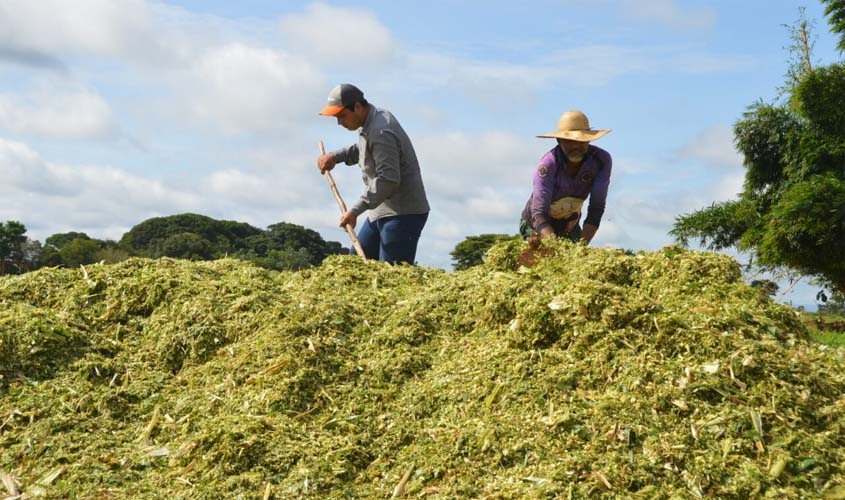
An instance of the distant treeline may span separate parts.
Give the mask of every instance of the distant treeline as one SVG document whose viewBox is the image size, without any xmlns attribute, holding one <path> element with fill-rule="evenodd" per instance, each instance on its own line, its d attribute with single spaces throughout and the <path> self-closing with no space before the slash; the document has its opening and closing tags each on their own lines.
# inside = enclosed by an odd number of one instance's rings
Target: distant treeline
<svg viewBox="0 0 845 500">
<path fill-rule="evenodd" d="M 144 220 L 124 234 L 119 241 L 94 239 L 82 232 L 55 233 L 42 243 L 26 236 L 27 229 L 22 223 L 15 221 L 0 222 L 0 274 L 14 274 L 33 270 L 43 267 L 71 267 L 98 262 L 116 263 L 132 256 L 156 258 L 170 257 L 194 260 L 210 260 L 228 256 L 253 262 L 262 267 L 278 270 L 300 269 L 320 264 L 325 257 L 347 251 L 337 242 L 324 240 L 316 231 L 294 224 L 283 222 L 270 225 L 265 231 L 244 222 L 217 220 L 206 216 L 188 213 Z"/>
</svg>

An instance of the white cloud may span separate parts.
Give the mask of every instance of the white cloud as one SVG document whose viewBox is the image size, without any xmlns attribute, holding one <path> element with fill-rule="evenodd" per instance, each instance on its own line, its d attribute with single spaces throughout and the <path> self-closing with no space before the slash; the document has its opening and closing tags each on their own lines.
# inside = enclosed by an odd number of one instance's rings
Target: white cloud
<svg viewBox="0 0 845 500">
<path fill-rule="evenodd" d="M 705 129 L 689 142 L 680 148 L 679 153 L 680 158 L 701 160 L 712 166 L 727 168 L 736 168 L 742 166 L 742 156 L 738 153 L 733 144 L 733 133 L 730 128 L 721 126 Z"/>
<path fill-rule="evenodd" d="M 647 161 L 639 158 L 622 156 L 620 155 L 613 155 L 613 176 L 615 177 L 614 181 L 618 179 L 620 174 L 629 175 L 634 175 L 646 173 L 658 169 L 659 163 L 653 160 Z"/>
<path fill-rule="evenodd" d="M 655 55 L 641 49 L 631 47 L 607 45 L 588 45 L 557 51 L 550 55 L 552 64 L 557 70 L 555 77 L 556 81 L 565 83 L 591 87 L 603 85 L 626 74 L 645 71 L 656 67 L 660 64 L 655 59 Z M 547 64 L 543 62 L 537 64 Z"/>
<path fill-rule="evenodd" d="M 677 72 L 699 75 L 718 73 L 747 71 L 751 68 L 762 66 L 760 61 L 748 56 L 727 54 L 710 54 L 704 53 L 697 49 L 683 49 L 674 53 L 663 66 L 674 68 Z"/>
<path fill-rule="evenodd" d="M 148 34 L 151 14 L 146 2 L 142 0 L 75 0 L 71 7 L 65 0 L 4 0 L 0 13 L 0 47 L 31 51 L 35 53 L 78 52 L 113 55 L 120 54 Z"/>
<path fill-rule="evenodd" d="M 28 227 L 34 222 L 39 225 L 29 235 L 42 239 L 57 232 L 84 229 L 92 237 L 116 239 L 134 225 L 148 218 L 187 212 L 199 213 L 222 219 L 243 221 L 261 227 L 280 221 L 291 222 L 321 231 L 331 239 L 343 241 L 344 233 L 336 227 L 340 215 L 327 185 L 318 182 L 298 183 L 292 181 L 292 172 L 303 170 L 299 164 L 273 171 L 249 172 L 232 168 L 213 172 L 195 179 L 189 185 L 177 186 L 160 180 L 134 175 L 121 168 L 104 166 L 58 164 L 47 161 L 26 144 L 0 139 L 0 176 L 6 181 L 0 184 L 0 193 L 4 201 L 4 217 L 23 221 Z"/>
<path fill-rule="evenodd" d="M 469 189 L 488 187 L 510 189 L 518 185 L 529 191 L 531 175 L 539 159 L 552 146 L 508 132 L 492 130 L 475 133 L 456 131 L 430 135 L 423 135 L 414 140 L 427 188 L 435 196 L 448 200 L 464 199 Z"/>
<path fill-rule="evenodd" d="M 532 103 L 538 92 L 559 84 L 592 87 L 603 85 L 628 73 L 648 70 L 659 66 L 659 62 L 640 49 L 603 45 L 595 45 L 548 52 L 541 60 L 514 63 L 494 60 L 484 61 L 428 51 L 408 53 L 405 61 L 407 66 L 394 76 L 394 85 L 402 84 L 407 86 L 409 81 L 428 89 L 444 87 L 460 91 L 464 96 L 484 105 L 499 108 L 506 106 L 515 107 Z M 503 102 L 502 95 L 507 95 L 507 102 Z"/>
<path fill-rule="evenodd" d="M 462 226 L 454 221 L 450 222 L 444 222 L 437 223 L 430 231 L 435 238 L 440 239 L 456 240 L 464 236 L 464 230 Z"/>
<path fill-rule="evenodd" d="M 634 248 L 637 246 L 632 244 L 633 241 L 629 234 L 625 231 L 624 226 L 612 220 L 602 220 L 600 227 L 594 239 L 591 243 L 596 246 L 619 248 Z"/>
<path fill-rule="evenodd" d="M 357 8 L 334 7 L 323 3 L 314 3 L 307 6 L 303 13 L 286 15 L 279 23 L 282 32 L 286 36 L 292 50 L 307 55 L 319 64 L 329 68 L 341 65 L 356 67 L 386 64 L 397 55 L 396 42 L 389 31 L 371 12 Z"/>
<path fill-rule="evenodd" d="M 619 219 L 628 224 L 634 224 L 663 229 L 671 226 L 675 216 L 680 210 L 679 201 L 671 195 L 651 193 L 643 193 L 638 196 L 619 196 L 613 200 L 614 206 Z"/>
<path fill-rule="evenodd" d="M 71 4 L 64 0 L 4 0 L 0 10 L 0 58 L 35 68 L 66 70 L 65 59 L 97 57 L 100 63 L 109 61 L 124 66 L 138 65 L 147 68 L 178 68 L 190 63 L 207 47 L 225 44 L 227 40 L 246 40 L 252 37 L 260 37 L 269 23 L 255 20 L 230 21 L 220 17 L 194 14 L 182 8 L 153 0 L 77 0 Z"/>
<path fill-rule="evenodd" d="M 316 68 L 304 60 L 277 50 L 253 47 L 241 44 L 230 44 L 208 50 L 197 62 L 186 79 L 177 83 L 180 95 L 188 99 L 190 108 L 194 116 L 229 132 L 249 132 L 296 128 L 305 116 L 314 117 L 316 108 L 323 102 L 326 85 L 322 76 Z"/>
<path fill-rule="evenodd" d="M 129 209 L 127 215 L 133 213 L 148 213 L 152 211 L 180 211 L 189 210 L 197 205 L 199 200 L 194 193 L 178 191 L 167 186 L 163 182 L 133 175 L 117 168 L 94 166 L 59 166 L 58 171 L 67 178 L 72 178 L 83 187 L 83 198 L 78 200 L 81 205 L 102 210 L 110 205 Z M 111 213 L 104 209 L 103 214 Z M 118 214 L 125 211 L 118 209 Z"/>
<path fill-rule="evenodd" d="M 214 172 L 207 178 L 204 188 L 212 195 L 240 204 L 245 204 L 254 208 L 277 208 L 282 205 L 287 206 L 300 206 L 308 201 L 307 195 L 309 190 L 304 190 L 299 186 L 292 182 L 290 173 L 282 171 L 277 173 L 269 172 L 264 172 L 260 175 L 235 169 L 230 169 Z"/>
<path fill-rule="evenodd" d="M 412 85 L 430 92 L 434 89 L 448 89 L 450 93 L 458 92 L 465 98 L 489 108 L 515 110 L 538 104 L 541 93 L 553 88 L 568 89 L 575 87 L 592 89 L 608 85 L 628 75 L 655 74 L 669 72 L 684 74 L 703 74 L 735 71 L 749 67 L 755 62 L 746 57 L 727 55 L 713 56 L 699 50 L 686 47 L 644 47 L 599 44 L 578 46 L 544 52 L 542 59 L 526 59 L 519 63 L 500 60 L 482 60 L 453 55 L 444 52 L 418 51 L 405 54 L 404 63 L 396 73 L 379 75 L 387 86 L 407 88 Z"/>
<path fill-rule="evenodd" d="M 70 195 L 80 192 L 79 186 L 69 182 L 59 173 L 55 167 L 48 164 L 35 152 L 23 143 L 0 139 L 0 177 L 4 180 L 0 184 L 0 188 L 8 192 L 5 198 L 4 205 L 8 206 L 8 200 L 18 193 L 26 195 Z"/>
<path fill-rule="evenodd" d="M 47 161 L 25 144 L 0 139 L 0 174 L 6 182 L 0 188 L 4 193 L 4 206 L 7 216 L 24 222 L 35 221 L 44 230 L 35 237 L 43 238 L 55 232 L 79 228 L 101 229 L 104 237 L 119 237 L 121 234 L 106 234 L 104 229 L 121 227 L 126 229 L 150 216 L 188 211 L 200 207 L 200 198 L 194 193 L 175 190 L 158 181 L 143 178 L 112 167 L 63 165 Z"/>
<path fill-rule="evenodd" d="M 506 198 L 501 191 L 487 187 L 474 192 L 470 191 L 466 193 L 467 197 L 463 204 L 465 208 L 463 215 L 464 219 L 488 220 L 504 222 L 515 219 L 515 214 L 519 213 L 521 208 L 515 200 Z"/>
<path fill-rule="evenodd" d="M 623 4 L 627 13 L 637 18 L 655 21 L 678 30 L 691 29 L 707 29 L 712 27 L 716 20 L 715 12 L 710 7 L 683 9 L 677 0 L 625 0 Z"/>
<path fill-rule="evenodd" d="M 713 197 L 714 201 L 718 202 L 722 201 L 737 200 L 738 194 L 742 192 L 745 178 L 745 173 L 738 173 L 736 174 L 730 174 L 720 177 L 714 188 Z"/>
<path fill-rule="evenodd" d="M 81 139 L 102 138 L 113 134 L 115 130 L 111 108 L 99 94 L 85 89 L 67 89 L 56 86 L 45 85 L 24 95 L 0 94 L 0 127 L 16 133 L 60 139 Z"/>
</svg>

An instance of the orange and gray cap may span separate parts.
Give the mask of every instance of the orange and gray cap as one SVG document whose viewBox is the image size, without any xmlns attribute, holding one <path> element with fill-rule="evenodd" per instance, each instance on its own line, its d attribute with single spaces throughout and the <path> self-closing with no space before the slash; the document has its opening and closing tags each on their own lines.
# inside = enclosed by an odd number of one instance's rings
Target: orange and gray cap
<svg viewBox="0 0 845 500">
<path fill-rule="evenodd" d="M 328 104 L 318 113 L 321 115 L 333 116 L 340 112 L 344 107 L 353 107 L 355 103 L 363 101 L 364 97 L 362 91 L 353 85 L 349 84 L 340 84 L 333 88 L 328 97 Z"/>
</svg>

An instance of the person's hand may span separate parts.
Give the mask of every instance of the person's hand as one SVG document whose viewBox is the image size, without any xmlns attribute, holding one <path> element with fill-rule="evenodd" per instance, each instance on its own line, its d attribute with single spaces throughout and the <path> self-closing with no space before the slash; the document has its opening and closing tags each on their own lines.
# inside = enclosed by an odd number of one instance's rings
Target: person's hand
<svg viewBox="0 0 845 500">
<path fill-rule="evenodd" d="M 357 221 L 357 216 L 351 211 L 346 211 L 342 216 L 340 220 L 339 226 L 342 228 L 346 228 L 347 225 L 351 225 L 353 229 L 356 225 Z"/>
<path fill-rule="evenodd" d="M 318 168 L 322 174 L 333 169 L 336 164 L 336 160 L 333 153 L 327 153 L 319 156 L 317 160 L 317 164 Z"/>
<path fill-rule="evenodd" d="M 549 227 L 548 225 L 540 229 L 540 237 L 542 238 L 555 237 L 554 229 L 550 226 Z"/>
</svg>

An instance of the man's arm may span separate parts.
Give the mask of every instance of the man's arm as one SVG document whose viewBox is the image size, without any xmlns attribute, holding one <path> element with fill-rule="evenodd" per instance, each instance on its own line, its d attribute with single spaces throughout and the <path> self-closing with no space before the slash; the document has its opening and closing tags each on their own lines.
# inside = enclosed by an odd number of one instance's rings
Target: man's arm
<svg viewBox="0 0 845 500">
<path fill-rule="evenodd" d="M 585 241 L 588 245 L 595 235 L 597 231 L 598 227 L 594 225 L 585 223 L 583 227 L 581 236 L 581 240 Z"/>
<path fill-rule="evenodd" d="M 541 159 L 541 160 L 533 175 L 533 187 L 530 210 L 531 224 L 542 237 L 546 237 L 554 235 L 554 230 L 550 222 L 548 213 L 554 189 L 556 175 L 555 163 L 553 158 L 549 153 Z"/>
<path fill-rule="evenodd" d="M 344 162 L 349 165 L 353 164 L 358 162 L 358 145 L 353 145 L 349 147 L 341 149 L 334 152 L 323 154 L 318 157 L 317 162 L 318 168 L 322 174 L 333 169 L 338 162 Z"/>
<path fill-rule="evenodd" d="M 359 148 L 357 144 L 354 144 L 346 148 L 343 148 L 333 152 L 334 157 L 336 162 L 343 162 L 348 165 L 353 165 L 359 163 Z"/>
<path fill-rule="evenodd" d="M 599 226 L 602 217 L 605 210 L 607 194 L 609 189 L 610 177 L 612 169 L 612 160 L 609 153 L 604 161 L 604 165 L 600 170 L 594 181 L 589 198 L 588 212 L 584 222 L 581 239 L 589 244 L 595 235 Z"/>
</svg>

